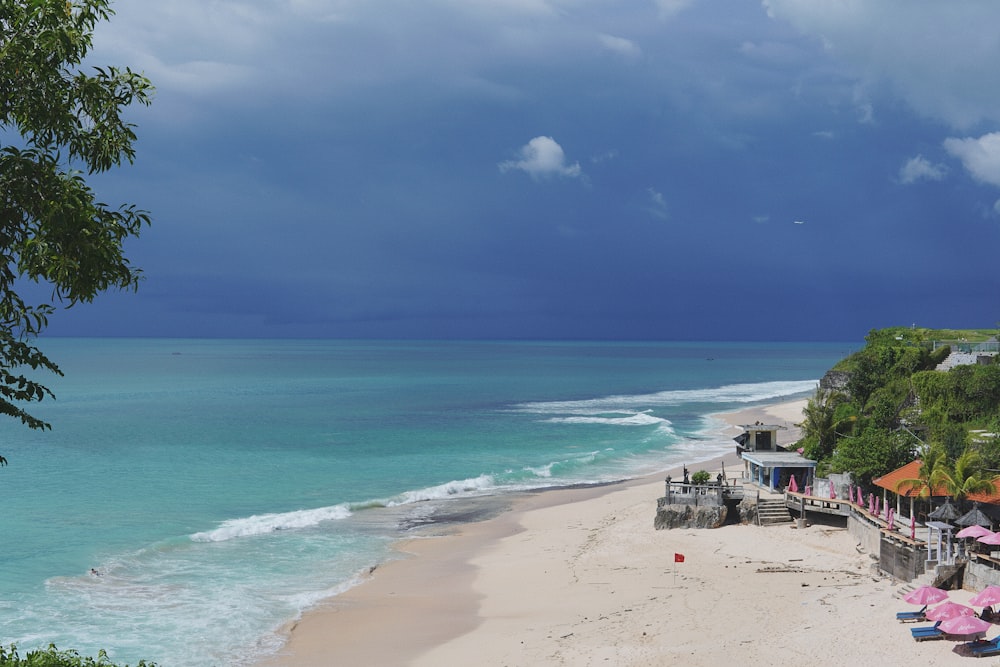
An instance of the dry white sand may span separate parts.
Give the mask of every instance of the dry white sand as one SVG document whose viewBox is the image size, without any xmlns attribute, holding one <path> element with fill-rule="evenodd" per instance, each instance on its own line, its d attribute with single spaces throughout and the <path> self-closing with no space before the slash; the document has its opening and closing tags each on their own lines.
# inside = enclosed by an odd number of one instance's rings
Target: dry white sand
<svg viewBox="0 0 1000 667">
<path fill-rule="evenodd" d="M 468 525 L 452 536 L 410 541 L 403 549 L 413 556 L 379 567 L 369 580 L 309 613 L 292 629 L 287 647 L 268 664 L 294 667 L 342 665 L 439 667 L 443 665 L 523 666 L 530 665 L 683 665 L 693 667 L 725 665 L 802 664 L 810 666 L 948 664 L 972 661 L 955 653 L 956 641 L 913 642 L 909 627 L 894 620 L 895 612 L 913 609 L 898 597 L 898 583 L 876 572 L 873 557 L 859 551 L 853 538 L 833 520 L 803 528 L 730 525 L 716 530 L 653 530 L 656 498 L 663 495 L 662 476 L 610 487 L 546 492 L 519 501 L 515 509 L 489 521 Z M 793 423 L 799 420 L 803 401 L 725 416 L 729 423 Z M 742 468 L 732 455 L 724 462 L 730 478 Z M 780 431 L 781 445 L 797 439 L 797 430 Z M 972 594 L 958 590 L 951 598 L 962 603 Z M 717 471 L 718 461 L 689 467 Z M 675 563 L 675 553 L 684 554 L 684 563 Z"/>
</svg>

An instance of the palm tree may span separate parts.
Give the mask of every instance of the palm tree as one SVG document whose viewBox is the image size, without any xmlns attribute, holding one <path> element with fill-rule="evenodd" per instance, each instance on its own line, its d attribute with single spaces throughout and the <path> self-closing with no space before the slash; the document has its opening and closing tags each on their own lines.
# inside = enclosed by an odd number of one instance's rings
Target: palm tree
<svg viewBox="0 0 1000 667">
<path fill-rule="evenodd" d="M 931 496 L 936 489 L 944 484 L 944 478 L 949 473 L 947 455 L 942 445 L 936 443 L 932 444 L 923 443 L 918 454 L 921 464 L 917 478 L 905 479 L 899 481 L 896 485 L 895 493 L 904 494 L 916 489 L 918 497 L 925 499 Z"/>
<path fill-rule="evenodd" d="M 993 495 L 996 491 L 995 482 L 1000 476 L 987 471 L 984 461 L 979 451 L 972 447 L 967 447 L 963 453 L 956 459 L 953 465 L 945 467 L 940 476 L 940 481 L 949 494 L 961 503 L 968 495 L 977 494 Z"/>
<path fill-rule="evenodd" d="M 828 392 L 818 388 L 815 394 L 803 409 L 804 420 L 801 425 L 803 439 L 814 442 L 814 446 L 810 448 L 809 454 L 812 458 L 823 459 L 832 454 L 839 434 L 837 430 L 843 430 L 846 423 L 855 421 L 857 417 L 852 414 L 844 414 L 843 406 L 848 402 L 847 396 L 839 392 Z"/>
</svg>

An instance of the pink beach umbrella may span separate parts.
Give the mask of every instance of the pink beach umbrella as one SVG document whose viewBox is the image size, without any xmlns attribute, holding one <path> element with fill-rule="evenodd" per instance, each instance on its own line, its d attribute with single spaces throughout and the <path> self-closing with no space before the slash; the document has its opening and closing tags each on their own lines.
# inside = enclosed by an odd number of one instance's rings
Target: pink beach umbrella
<svg viewBox="0 0 1000 667">
<path fill-rule="evenodd" d="M 829 495 L 830 499 L 836 499 L 837 497 L 834 484 L 832 480 L 830 480 L 829 485 Z"/>
<path fill-rule="evenodd" d="M 977 541 L 983 544 L 991 545 L 995 546 L 1000 544 L 1000 533 L 991 533 L 977 538 Z"/>
<path fill-rule="evenodd" d="M 976 616 L 975 610 L 970 607 L 951 601 L 947 601 L 927 611 L 926 618 L 930 620 L 941 621 L 961 616 Z"/>
<path fill-rule="evenodd" d="M 868 510 L 869 514 L 874 514 L 875 501 L 873 493 L 869 493 L 868 502 Z"/>
<path fill-rule="evenodd" d="M 888 520 L 888 530 L 892 531 L 894 528 L 895 513 L 893 509 L 890 508 L 888 511 L 887 522 Z"/>
<path fill-rule="evenodd" d="M 941 622 L 939 629 L 947 634 L 954 635 L 968 635 L 984 633 L 992 627 L 991 623 L 983 620 L 975 616 L 964 615 L 946 619 Z"/>
<path fill-rule="evenodd" d="M 915 541 L 915 536 L 916 522 L 915 515 L 911 515 L 911 521 L 910 525 L 911 531 L 911 540 Z"/>
<path fill-rule="evenodd" d="M 947 591 L 928 585 L 922 585 L 905 595 L 903 599 L 910 604 L 923 605 L 934 604 L 943 600 L 947 599 Z"/>
<path fill-rule="evenodd" d="M 879 517 L 880 515 L 880 498 L 876 497 L 875 500 L 874 516 Z"/>
<path fill-rule="evenodd" d="M 863 507 L 864 504 L 862 491 L 860 486 L 858 487 L 857 488 L 857 503 L 859 507 Z"/>
<path fill-rule="evenodd" d="M 956 538 L 978 538 L 991 534 L 990 530 L 977 524 L 972 525 L 962 529 L 956 533 Z"/>
<path fill-rule="evenodd" d="M 795 475 L 791 475 L 788 487 L 789 491 L 793 493 L 798 493 L 798 486 L 796 482 Z"/>
<path fill-rule="evenodd" d="M 853 490 L 853 484 L 849 484 L 847 490 L 846 499 L 852 502 L 853 502 L 854 495 Z"/>
<path fill-rule="evenodd" d="M 970 605 L 983 607 L 1000 604 L 1000 586 L 994 585 L 988 585 L 985 589 L 968 600 Z"/>
</svg>

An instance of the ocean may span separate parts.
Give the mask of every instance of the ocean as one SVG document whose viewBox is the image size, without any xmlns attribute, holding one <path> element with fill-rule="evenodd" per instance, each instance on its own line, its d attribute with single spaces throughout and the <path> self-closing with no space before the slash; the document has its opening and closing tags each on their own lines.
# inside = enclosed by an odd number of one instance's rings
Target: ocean
<svg viewBox="0 0 1000 667">
<path fill-rule="evenodd" d="M 115 662 L 154 661 L 163 667 L 248 665 L 280 647 L 283 627 L 310 606 L 355 584 L 361 573 L 391 557 L 393 542 L 422 530 L 502 510 L 505 497 L 527 490 L 621 480 L 711 458 L 735 446 L 711 414 L 811 395 L 824 371 L 859 346 L 848 343 L 660 343 L 111 339 L 54 339 L 40 343 L 66 377 L 44 377 L 58 398 L 29 408 L 54 426 L 50 432 L 31 431 L 10 419 L 0 422 L 0 452 L 10 464 L 0 469 L 0 643 L 24 650 L 51 644 L 93 656 L 103 647 Z"/>
</svg>

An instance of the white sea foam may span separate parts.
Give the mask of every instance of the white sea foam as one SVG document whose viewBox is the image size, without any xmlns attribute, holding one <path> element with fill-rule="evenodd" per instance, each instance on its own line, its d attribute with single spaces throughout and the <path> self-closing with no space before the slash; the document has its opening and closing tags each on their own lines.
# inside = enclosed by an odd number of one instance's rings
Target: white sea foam
<svg viewBox="0 0 1000 667">
<path fill-rule="evenodd" d="M 552 477 L 554 470 L 558 468 L 563 467 L 584 464 L 590 464 L 595 462 L 600 454 L 600 451 L 590 451 L 569 458 L 550 462 L 542 466 L 527 467 L 523 469 L 539 477 L 548 478 Z"/>
<path fill-rule="evenodd" d="M 564 417 L 553 417 L 545 421 L 552 423 L 579 424 L 603 424 L 619 426 L 630 426 L 671 425 L 669 420 L 653 416 L 644 411 L 642 412 L 632 412 L 610 413 L 603 415 L 580 415 Z M 609 416 L 614 414 L 622 415 L 624 416 Z"/>
<path fill-rule="evenodd" d="M 462 496 L 482 495 L 494 491 L 497 487 L 494 476 L 484 474 L 474 478 L 450 481 L 443 484 L 402 493 L 387 501 L 384 505 L 391 507 L 425 501 Z"/>
<path fill-rule="evenodd" d="M 593 416 L 611 412 L 626 412 L 640 408 L 670 406 L 688 403 L 749 403 L 772 400 L 806 393 L 815 390 L 817 380 L 799 381 L 778 381 L 759 383 L 732 384 L 714 388 L 663 391 L 648 394 L 618 395 L 582 400 L 522 403 L 515 406 L 516 410 L 529 413 Z"/>
<path fill-rule="evenodd" d="M 189 539 L 196 542 L 221 542 L 237 538 L 261 535 L 283 530 L 307 528 L 315 526 L 322 522 L 347 518 L 352 514 L 347 505 L 340 505 L 291 512 L 256 515 L 244 518 L 228 520 L 219 525 L 216 529 L 192 534 Z"/>
<path fill-rule="evenodd" d="M 535 476 L 542 478 L 551 478 L 553 469 L 557 462 L 553 462 L 543 466 L 526 467 L 525 470 Z"/>
</svg>

